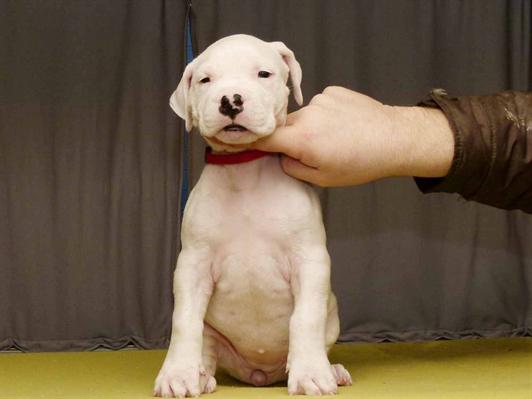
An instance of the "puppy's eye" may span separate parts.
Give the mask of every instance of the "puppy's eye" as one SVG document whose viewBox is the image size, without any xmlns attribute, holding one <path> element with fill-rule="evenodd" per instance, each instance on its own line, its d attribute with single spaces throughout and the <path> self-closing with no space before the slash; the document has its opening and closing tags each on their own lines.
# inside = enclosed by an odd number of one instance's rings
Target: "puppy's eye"
<svg viewBox="0 0 532 399">
<path fill-rule="evenodd" d="M 258 76 L 261 78 L 267 78 L 271 76 L 273 74 L 267 71 L 259 71 Z"/>
<path fill-rule="evenodd" d="M 206 78 L 201 79 L 200 82 L 201 83 L 203 84 L 206 83 L 210 82 L 210 78 L 208 77 L 204 77 Z"/>
</svg>

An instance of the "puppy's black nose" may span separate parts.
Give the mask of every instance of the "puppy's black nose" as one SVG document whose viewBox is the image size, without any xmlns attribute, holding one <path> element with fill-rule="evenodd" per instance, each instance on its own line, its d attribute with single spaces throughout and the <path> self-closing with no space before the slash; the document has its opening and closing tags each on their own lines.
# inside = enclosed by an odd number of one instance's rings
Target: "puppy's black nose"
<svg viewBox="0 0 532 399">
<path fill-rule="evenodd" d="M 234 119 L 238 113 L 243 112 L 243 100 L 240 94 L 234 94 L 232 103 L 227 97 L 228 96 L 223 96 L 221 100 L 221 104 L 219 108 L 220 113 L 224 115 L 228 116 L 232 119 Z"/>
</svg>

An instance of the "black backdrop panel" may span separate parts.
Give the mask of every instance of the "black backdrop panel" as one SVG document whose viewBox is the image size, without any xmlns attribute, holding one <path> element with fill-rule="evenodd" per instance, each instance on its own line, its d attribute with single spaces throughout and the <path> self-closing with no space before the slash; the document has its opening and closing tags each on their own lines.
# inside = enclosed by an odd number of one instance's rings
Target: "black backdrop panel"
<svg viewBox="0 0 532 399">
<path fill-rule="evenodd" d="M 180 171 L 183 132 L 181 123 L 166 105 L 183 69 L 185 2 L 177 0 L 111 1 L 0 1 L 0 349 L 57 350 L 123 346 L 132 343 L 141 347 L 161 347 L 167 344 L 172 306 L 171 278 L 178 249 Z M 343 340 L 401 340 L 532 334 L 532 218 L 518 211 L 507 212 L 463 201 L 452 195 L 420 195 L 411 179 L 390 179 L 354 188 L 321 190 L 333 268 L 333 286 L 339 298 Z M 329 84 L 356 89 L 391 104 L 416 104 L 433 87 L 443 87 L 453 94 L 481 94 L 506 89 L 531 90 L 531 2 L 514 0 L 483 1 L 287 0 L 193 0 L 196 47 L 199 51 L 215 40 L 231 33 L 252 33 L 266 40 L 281 40 L 294 50 L 303 68 L 303 93 L 307 102 Z M 203 142 L 192 135 L 191 168 L 194 181 L 201 171 Z"/>
</svg>

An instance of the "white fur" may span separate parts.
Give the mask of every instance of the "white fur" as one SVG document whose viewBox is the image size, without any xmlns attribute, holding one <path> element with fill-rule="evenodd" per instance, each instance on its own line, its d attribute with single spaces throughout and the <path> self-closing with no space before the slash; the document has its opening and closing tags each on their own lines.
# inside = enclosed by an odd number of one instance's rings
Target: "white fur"
<svg viewBox="0 0 532 399">
<path fill-rule="evenodd" d="M 330 263 L 318 197 L 310 186 L 283 173 L 277 156 L 268 156 L 251 162 L 234 165 L 206 165 L 187 203 L 182 228 L 182 248 L 175 273 L 174 284 L 175 305 L 170 349 L 155 384 L 155 395 L 183 397 L 212 392 L 217 384 L 214 378 L 217 365 L 224 368 L 234 377 L 254 385 L 264 385 L 288 379 L 289 394 L 327 394 L 336 392 L 338 386 L 352 383 L 349 374 L 341 365 L 330 365 L 326 351 L 337 339 L 339 328 L 336 299 L 330 289 Z M 235 151 L 234 143 L 248 143 L 272 133 L 277 125 L 284 124 L 289 91 L 286 84 L 290 71 L 295 98 L 301 103 L 301 70 L 291 51 L 279 42 L 267 43 L 251 36 L 237 35 L 227 37 L 213 44 L 189 65 L 171 100 L 172 108 L 187 121 L 188 127 L 197 126 L 204 139 L 217 151 Z M 219 112 L 220 98 L 238 93 L 244 98 L 244 110 L 233 121 L 246 127 L 247 132 L 226 132 L 222 129 L 232 121 Z M 256 76 L 261 69 L 274 74 L 267 79 Z M 198 81 L 207 76 L 212 80 L 204 85 Z"/>
</svg>

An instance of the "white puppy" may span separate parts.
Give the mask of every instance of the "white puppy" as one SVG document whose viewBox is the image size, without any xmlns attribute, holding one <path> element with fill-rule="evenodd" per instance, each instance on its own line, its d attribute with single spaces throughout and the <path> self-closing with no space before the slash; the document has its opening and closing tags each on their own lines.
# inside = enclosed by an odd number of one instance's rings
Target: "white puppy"
<svg viewBox="0 0 532 399">
<path fill-rule="evenodd" d="M 260 386 L 288 379 L 288 393 L 315 395 L 336 393 L 338 385 L 351 384 L 351 377 L 342 365 L 330 365 L 327 355 L 328 348 L 336 341 L 339 331 L 336 299 L 330 288 L 330 261 L 318 197 L 310 186 L 283 173 L 278 156 L 254 151 L 235 152 L 235 144 L 247 144 L 272 133 L 277 126 L 285 123 L 289 90 L 286 85 L 290 72 L 295 100 L 301 105 L 301 69 L 292 52 L 281 42 L 268 43 L 248 35 L 234 35 L 222 39 L 213 44 L 186 67 L 181 81 L 171 98 L 171 106 L 178 115 L 186 120 L 187 131 L 195 125 L 212 149 L 202 174 L 187 203 L 182 228 L 182 249 L 179 255 L 174 280 L 175 305 L 170 346 L 164 363 L 155 383 L 155 395 L 169 397 L 195 396 L 213 391 L 216 387 L 215 372 L 217 365 L 241 381 Z"/>
</svg>

